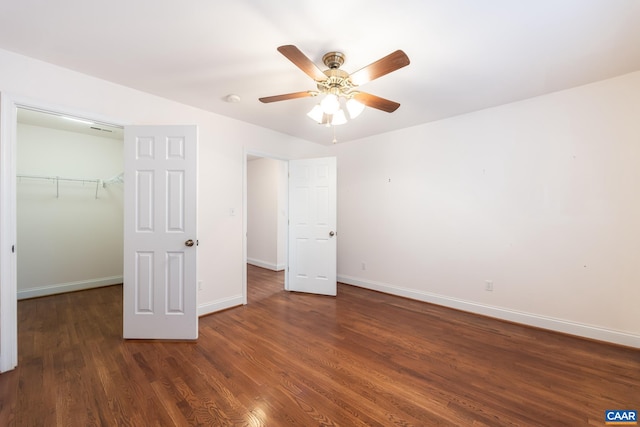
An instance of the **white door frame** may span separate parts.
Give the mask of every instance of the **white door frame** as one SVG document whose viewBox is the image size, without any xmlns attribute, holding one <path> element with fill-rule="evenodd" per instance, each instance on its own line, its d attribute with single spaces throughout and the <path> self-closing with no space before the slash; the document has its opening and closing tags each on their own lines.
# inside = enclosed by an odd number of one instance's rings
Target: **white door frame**
<svg viewBox="0 0 640 427">
<path fill-rule="evenodd" d="M 251 150 L 245 147 L 243 151 L 243 199 L 242 203 L 243 221 L 243 244 L 242 248 L 243 252 L 242 275 L 242 301 L 245 306 L 247 303 L 247 225 L 247 170 L 248 156 L 251 155 L 266 158 L 283 161 L 287 163 L 287 171 L 288 169 L 288 162 L 290 159 L 279 155 Z M 285 278 L 284 289 L 288 291 L 288 276 L 286 273 L 288 270 L 288 228 L 287 226 L 285 241 L 285 253 L 287 254 L 285 264 Z M 289 217 L 288 206 L 288 202 L 285 205 L 285 213 L 287 218 Z M 287 179 L 286 185 L 287 189 L 286 194 L 288 194 L 288 188 L 289 184 Z"/>
<path fill-rule="evenodd" d="M 3 92 L 0 96 L 0 373 L 17 367 L 18 357 L 17 314 L 17 277 L 16 262 L 17 258 L 12 248 L 16 243 L 16 230 L 17 226 L 16 209 L 16 160 L 17 138 L 17 108 L 21 107 L 39 110 L 46 112 L 85 119 L 98 123 L 107 124 L 111 126 L 123 127 L 127 124 L 122 121 L 101 117 L 96 114 L 84 111 L 70 109 L 60 106 Z"/>
</svg>

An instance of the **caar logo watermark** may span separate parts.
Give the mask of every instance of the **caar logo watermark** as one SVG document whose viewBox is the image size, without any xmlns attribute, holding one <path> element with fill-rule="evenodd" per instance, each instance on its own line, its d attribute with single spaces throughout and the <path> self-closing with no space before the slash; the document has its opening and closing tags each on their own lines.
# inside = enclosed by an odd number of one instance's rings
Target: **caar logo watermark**
<svg viewBox="0 0 640 427">
<path fill-rule="evenodd" d="M 638 421 L 637 410 L 605 410 L 605 425 L 637 425 Z"/>
</svg>

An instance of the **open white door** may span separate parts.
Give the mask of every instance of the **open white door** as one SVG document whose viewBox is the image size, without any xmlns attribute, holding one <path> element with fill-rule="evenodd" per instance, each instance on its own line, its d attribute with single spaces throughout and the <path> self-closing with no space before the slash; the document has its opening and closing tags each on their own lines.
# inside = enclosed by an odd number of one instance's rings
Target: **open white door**
<svg viewBox="0 0 640 427">
<path fill-rule="evenodd" d="M 125 163 L 124 249 L 123 336 L 128 339 L 196 339 L 198 335 L 196 260 L 197 126 L 131 126 L 125 128 Z"/>
<path fill-rule="evenodd" d="M 336 269 L 337 238 L 336 233 L 336 157 L 295 160 L 289 161 L 289 251 L 288 290 L 335 296 L 337 294 Z"/>
</svg>

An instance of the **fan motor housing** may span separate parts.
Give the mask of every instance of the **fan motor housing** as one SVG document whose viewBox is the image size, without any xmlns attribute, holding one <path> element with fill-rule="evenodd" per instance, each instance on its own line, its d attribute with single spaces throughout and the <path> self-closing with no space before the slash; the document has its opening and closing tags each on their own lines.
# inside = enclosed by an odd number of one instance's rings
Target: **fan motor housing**
<svg viewBox="0 0 640 427">
<path fill-rule="evenodd" d="M 336 69 L 343 65 L 345 60 L 345 55 L 341 52 L 329 52 L 323 56 L 322 60 L 325 65 L 330 69 Z"/>
<path fill-rule="evenodd" d="M 339 68 L 345 62 L 345 55 L 340 52 L 329 52 L 322 57 L 323 63 L 330 69 L 323 71 L 327 78 L 326 80 L 317 83 L 318 89 L 323 93 L 347 94 L 354 86 L 349 78 L 349 74 Z"/>
</svg>

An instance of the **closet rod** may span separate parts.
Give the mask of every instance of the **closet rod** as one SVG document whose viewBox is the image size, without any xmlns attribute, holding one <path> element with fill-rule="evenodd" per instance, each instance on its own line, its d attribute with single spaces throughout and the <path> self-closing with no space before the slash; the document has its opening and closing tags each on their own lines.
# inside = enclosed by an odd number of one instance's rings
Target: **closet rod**
<svg viewBox="0 0 640 427">
<path fill-rule="evenodd" d="M 19 174 L 15 176 L 18 178 L 38 179 L 55 181 L 56 185 L 56 198 L 59 198 L 59 181 L 66 181 L 88 183 L 96 183 L 95 198 L 98 199 L 98 190 L 102 180 L 98 179 L 67 178 L 56 176 L 29 175 Z"/>
</svg>

